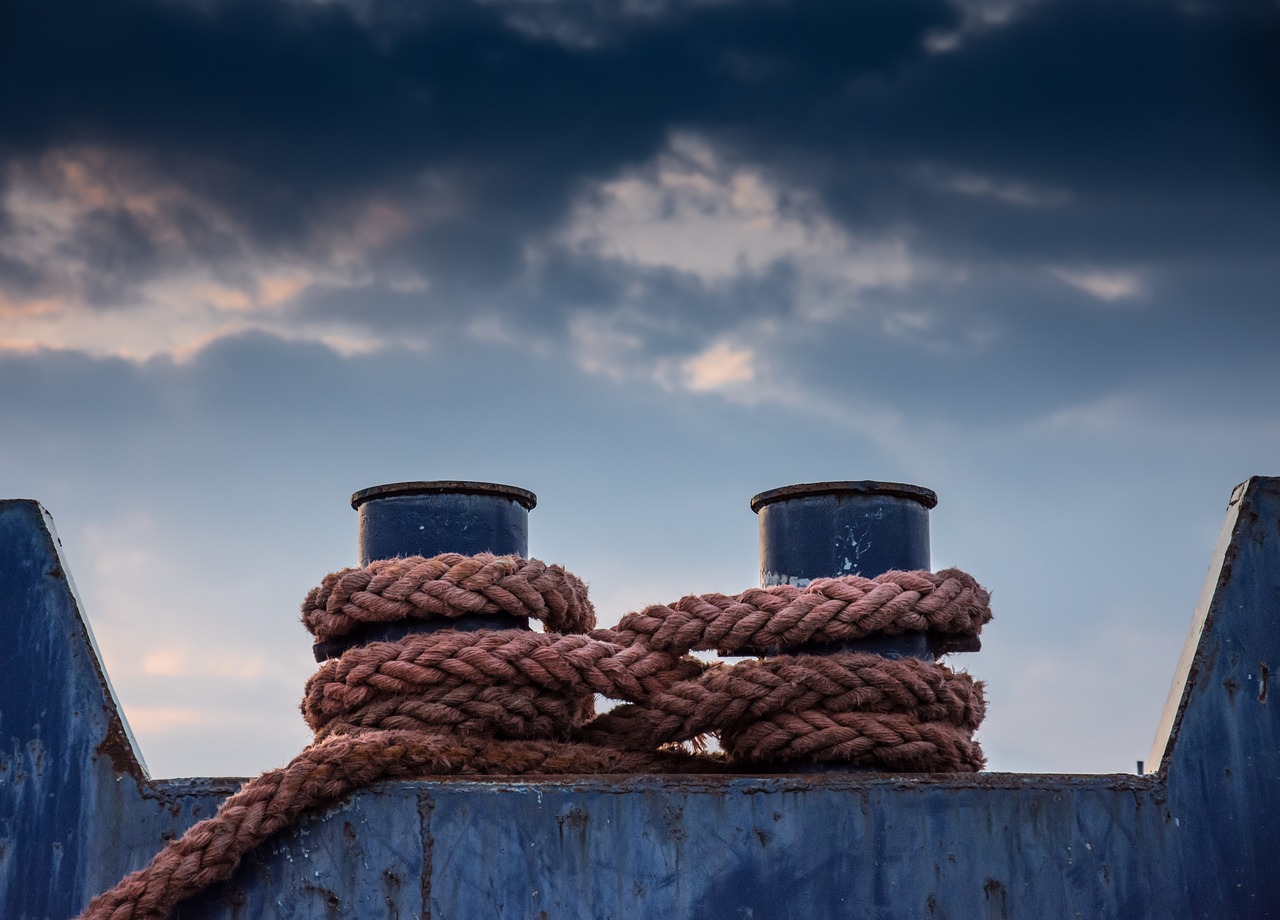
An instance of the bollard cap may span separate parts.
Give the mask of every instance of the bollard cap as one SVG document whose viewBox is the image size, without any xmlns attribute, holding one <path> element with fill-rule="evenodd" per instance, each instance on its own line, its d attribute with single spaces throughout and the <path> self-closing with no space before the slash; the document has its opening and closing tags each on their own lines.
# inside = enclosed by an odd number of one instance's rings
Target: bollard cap
<svg viewBox="0 0 1280 920">
<path fill-rule="evenodd" d="M 826 495 L 859 494 L 898 497 L 916 501 L 927 509 L 935 508 L 938 500 L 935 492 L 927 488 L 910 484 L 866 480 L 856 481 L 831 481 L 790 485 L 762 492 L 752 497 L 750 501 L 750 508 L 757 513 L 765 506 L 776 502 L 814 495 Z"/>
<path fill-rule="evenodd" d="M 394 483 L 375 486 L 355 492 L 351 498 L 352 509 L 359 509 L 360 505 L 370 500 L 401 496 L 444 494 L 464 494 L 499 497 L 518 502 L 527 510 L 532 510 L 538 501 L 534 492 L 510 485 L 483 482 L 440 480 L 436 481 L 418 481 Z"/>
</svg>

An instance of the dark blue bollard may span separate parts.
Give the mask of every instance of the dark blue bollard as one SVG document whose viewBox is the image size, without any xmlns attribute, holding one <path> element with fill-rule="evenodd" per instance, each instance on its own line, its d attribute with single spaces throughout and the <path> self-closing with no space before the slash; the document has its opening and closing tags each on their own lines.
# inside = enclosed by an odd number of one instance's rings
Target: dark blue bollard
<svg viewBox="0 0 1280 920">
<path fill-rule="evenodd" d="M 762 586 L 792 584 L 803 587 L 818 578 L 851 575 L 871 577 L 893 570 L 925 570 L 930 569 L 929 510 L 938 503 L 935 492 L 915 485 L 873 481 L 840 481 L 791 485 L 756 494 L 749 503 L 759 516 Z M 916 657 L 933 662 L 940 651 L 930 637 L 922 634 L 873 637 L 838 645 L 810 643 L 803 646 L 767 652 L 810 653 L 840 650 L 870 652 L 891 657 Z"/>
<path fill-rule="evenodd" d="M 448 552 L 472 555 L 484 552 L 528 556 L 528 512 L 536 506 L 536 494 L 514 486 L 468 481 L 426 481 L 381 485 L 358 491 L 351 498 L 351 506 L 358 511 L 358 553 L 361 566 L 377 559 L 419 555 L 428 557 Z"/>
<path fill-rule="evenodd" d="M 471 555 L 487 552 L 497 555 L 528 556 L 528 513 L 536 504 L 536 495 L 527 490 L 503 484 L 463 481 L 419 481 L 374 486 L 352 494 L 351 505 L 358 513 L 358 558 L 361 566 L 378 559 L 409 556 L 429 557 L 450 552 Z M 314 643 L 313 650 L 317 662 L 336 657 L 348 648 L 376 641 L 394 641 L 414 632 L 429 632 L 444 628 L 468 631 L 486 629 L 529 629 L 527 618 L 496 614 L 445 619 L 405 620 L 381 624 L 364 624 L 343 639 Z"/>
</svg>

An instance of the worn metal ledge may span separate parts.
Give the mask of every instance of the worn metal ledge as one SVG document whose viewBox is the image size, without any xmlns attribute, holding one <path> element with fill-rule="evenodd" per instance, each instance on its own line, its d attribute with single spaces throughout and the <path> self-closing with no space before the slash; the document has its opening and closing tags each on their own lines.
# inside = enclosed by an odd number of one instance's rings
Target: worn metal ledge
<svg viewBox="0 0 1280 920">
<path fill-rule="evenodd" d="M 251 854 L 232 879 L 180 908 L 181 918 L 567 918 L 736 917 L 779 918 L 1243 918 L 1280 917 L 1280 753 L 1274 673 L 1280 662 L 1280 479 L 1254 478 L 1234 493 L 1153 753 L 1159 771 L 1143 776 L 981 774 L 977 776 L 849 775 L 573 778 L 537 782 L 461 779 L 382 783 L 350 797 Z M 146 861 L 169 838 L 210 814 L 239 781 L 222 779 L 152 781 L 141 764 L 69 580 L 49 517 L 34 501 L 0 501 L 0 910 L 6 920 L 71 917 L 94 895 Z"/>
</svg>

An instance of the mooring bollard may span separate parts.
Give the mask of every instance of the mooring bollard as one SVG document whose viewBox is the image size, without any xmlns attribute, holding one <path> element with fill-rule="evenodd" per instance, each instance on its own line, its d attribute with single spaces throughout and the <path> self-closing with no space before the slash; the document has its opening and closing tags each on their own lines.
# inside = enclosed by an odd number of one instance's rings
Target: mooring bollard
<svg viewBox="0 0 1280 920">
<path fill-rule="evenodd" d="M 760 519 L 761 586 L 791 584 L 804 587 L 817 578 L 859 575 L 870 578 L 892 570 L 925 570 L 930 569 L 929 510 L 938 504 L 934 491 L 916 485 L 874 481 L 837 481 L 791 485 L 756 494 L 749 503 Z M 935 637 L 917 633 L 892 636 L 875 636 L 835 645 L 812 643 L 793 648 L 762 650 L 764 654 L 863 651 L 891 657 L 914 657 L 932 661 L 944 651 L 961 650 L 950 646 L 943 648 Z"/>
<path fill-rule="evenodd" d="M 483 552 L 528 556 L 528 514 L 537 504 L 535 493 L 509 485 L 464 481 L 420 481 L 380 485 L 358 491 L 351 496 L 351 506 L 358 511 L 358 542 L 359 564 L 363 566 L 376 559 L 418 555 L 428 557 L 448 552 L 472 555 Z"/>
<path fill-rule="evenodd" d="M 428 557 L 450 553 L 528 556 L 528 514 L 537 504 L 535 493 L 510 485 L 468 481 L 417 481 L 378 485 L 355 492 L 350 503 L 358 513 L 358 556 L 361 567 L 379 559 L 410 556 Z M 430 632 L 444 628 L 463 630 L 498 629 L 530 629 L 527 618 L 499 613 L 444 619 L 412 619 L 363 626 L 342 639 L 315 643 L 313 650 L 317 662 L 336 657 L 349 648 L 377 641 L 394 641 L 413 632 Z"/>
</svg>

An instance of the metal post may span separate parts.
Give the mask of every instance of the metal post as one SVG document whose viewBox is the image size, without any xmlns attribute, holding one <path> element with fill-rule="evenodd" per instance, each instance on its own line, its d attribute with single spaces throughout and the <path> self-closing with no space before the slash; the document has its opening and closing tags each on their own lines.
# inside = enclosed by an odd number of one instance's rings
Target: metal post
<svg viewBox="0 0 1280 920">
<path fill-rule="evenodd" d="M 350 503 L 358 513 L 358 556 L 362 567 L 377 559 L 411 556 L 429 557 L 450 552 L 472 555 L 487 552 L 497 555 L 528 555 L 528 513 L 536 504 L 536 494 L 514 486 L 472 481 L 418 481 L 379 485 L 355 492 Z M 441 629 L 479 630 L 484 629 L 529 629 L 528 619 L 500 613 L 444 619 L 416 619 L 364 625 L 342 639 L 314 643 L 313 650 L 317 662 L 336 657 L 352 647 L 375 641 L 393 641 L 415 632 L 429 632 Z"/>
<path fill-rule="evenodd" d="M 484 552 L 528 556 L 528 512 L 536 506 L 536 494 L 510 485 L 463 481 L 420 481 L 380 485 L 357 491 L 351 498 L 351 506 L 358 511 L 358 553 L 362 567 L 375 559 L 419 555 L 428 557 L 451 551 L 471 555 Z"/>
<path fill-rule="evenodd" d="M 791 485 L 756 494 L 749 505 L 759 515 L 762 586 L 792 584 L 803 587 L 818 578 L 850 575 L 875 576 L 891 570 L 930 569 L 929 510 L 938 504 L 934 491 L 915 485 L 874 481 L 840 481 Z M 934 661 L 936 649 L 925 634 L 871 637 L 849 643 L 785 649 L 788 654 L 843 650 L 871 652 L 889 657 L 913 657 Z"/>
</svg>

